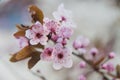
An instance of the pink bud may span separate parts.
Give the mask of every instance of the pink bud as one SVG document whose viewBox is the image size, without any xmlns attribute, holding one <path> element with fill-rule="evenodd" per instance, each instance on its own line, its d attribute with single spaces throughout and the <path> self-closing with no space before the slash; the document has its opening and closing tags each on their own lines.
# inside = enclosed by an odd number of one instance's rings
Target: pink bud
<svg viewBox="0 0 120 80">
<path fill-rule="evenodd" d="M 94 55 L 98 54 L 98 49 L 97 48 L 93 48 L 90 50 L 90 54 L 93 56 L 96 56 Z"/>
<path fill-rule="evenodd" d="M 112 63 L 106 63 L 108 64 L 103 64 L 102 67 L 102 69 L 104 69 L 108 71 L 109 72 L 113 72 L 114 71 L 114 67 Z"/>
<path fill-rule="evenodd" d="M 114 52 L 110 52 L 109 55 L 110 60 L 111 59 L 115 57 L 115 53 Z"/>
<path fill-rule="evenodd" d="M 86 67 L 86 63 L 83 61 L 81 61 L 79 65 L 80 65 L 80 68 L 85 68 Z"/>
<path fill-rule="evenodd" d="M 86 80 L 86 79 L 85 75 L 80 75 L 79 78 L 79 80 Z"/>
<path fill-rule="evenodd" d="M 102 67 L 102 69 L 107 69 L 107 64 L 103 64 Z"/>
</svg>

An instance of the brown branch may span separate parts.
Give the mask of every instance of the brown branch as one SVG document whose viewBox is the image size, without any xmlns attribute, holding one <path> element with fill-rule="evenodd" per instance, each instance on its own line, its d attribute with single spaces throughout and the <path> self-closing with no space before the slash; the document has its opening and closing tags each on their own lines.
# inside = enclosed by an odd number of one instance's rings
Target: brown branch
<svg viewBox="0 0 120 80">
<path fill-rule="evenodd" d="M 110 79 L 106 76 L 105 76 L 103 72 L 99 71 L 99 69 L 95 68 L 92 64 L 92 63 L 87 60 L 82 56 L 84 55 L 80 55 L 73 52 L 72 54 L 83 60 L 96 72 L 102 76 L 103 76 L 103 78 L 104 80 L 108 80 Z"/>
</svg>

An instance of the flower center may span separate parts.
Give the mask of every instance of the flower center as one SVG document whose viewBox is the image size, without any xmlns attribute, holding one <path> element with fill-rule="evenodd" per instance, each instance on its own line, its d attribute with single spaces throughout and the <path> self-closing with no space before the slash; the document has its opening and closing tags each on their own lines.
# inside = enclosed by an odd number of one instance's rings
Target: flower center
<svg viewBox="0 0 120 80">
<path fill-rule="evenodd" d="M 47 53 L 48 56 L 51 56 L 52 55 L 52 51 L 49 50 Z"/>
<path fill-rule="evenodd" d="M 62 53 L 59 53 L 57 57 L 60 59 L 62 59 L 64 57 Z"/>
<path fill-rule="evenodd" d="M 66 21 L 66 18 L 62 16 L 62 21 Z"/>
<path fill-rule="evenodd" d="M 37 33 L 36 36 L 37 38 L 41 38 L 39 37 L 43 36 L 39 33 Z"/>
</svg>

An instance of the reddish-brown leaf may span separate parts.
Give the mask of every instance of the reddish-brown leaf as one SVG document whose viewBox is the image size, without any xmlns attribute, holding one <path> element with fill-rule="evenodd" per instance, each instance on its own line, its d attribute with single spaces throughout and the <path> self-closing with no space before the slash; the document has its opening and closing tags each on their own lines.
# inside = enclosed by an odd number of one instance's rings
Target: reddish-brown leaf
<svg viewBox="0 0 120 80">
<path fill-rule="evenodd" d="M 30 28 L 28 27 L 30 26 L 26 26 L 22 24 L 21 25 L 17 24 L 16 26 L 19 32 L 20 31 L 24 31 Z"/>
<path fill-rule="evenodd" d="M 33 54 L 32 52 L 32 57 L 31 58 L 28 62 L 28 68 L 30 69 L 35 66 L 35 65 L 40 59 L 40 52 L 34 52 Z"/>
<path fill-rule="evenodd" d="M 29 11 L 31 14 L 33 24 L 34 23 L 37 21 L 41 22 L 42 23 L 43 23 L 43 19 L 44 17 L 43 13 L 37 6 L 33 5 L 32 5 L 30 6 L 29 7 Z"/>
<path fill-rule="evenodd" d="M 13 54 L 11 58 L 10 59 L 11 62 L 17 62 L 19 60 L 16 60 L 16 54 Z"/>
<path fill-rule="evenodd" d="M 29 46 L 27 46 L 12 56 L 10 60 L 12 62 L 16 62 L 27 58 L 30 57 L 35 50 L 31 47 Z"/>
<path fill-rule="evenodd" d="M 14 34 L 15 37 L 17 38 L 21 36 L 25 36 L 25 31 L 21 30 L 23 31 L 18 31 L 15 33 Z"/>
</svg>

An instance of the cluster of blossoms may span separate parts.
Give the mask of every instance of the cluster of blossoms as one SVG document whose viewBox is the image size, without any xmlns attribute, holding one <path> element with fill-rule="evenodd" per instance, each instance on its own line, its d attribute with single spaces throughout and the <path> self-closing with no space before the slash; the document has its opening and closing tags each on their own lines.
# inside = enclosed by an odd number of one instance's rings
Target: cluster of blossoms
<svg viewBox="0 0 120 80">
<path fill-rule="evenodd" d="M 26 58 L 31 57 L 31 58 L 28 62 L 28 68 L 31 69 L 40 59 L 44 61 L 52 62 L 53 64 L 53 68 L 57 70 L 61 69 L 63 67 L 68 68 L 72 67 L 73 62 L 71 58 L 71 54 L 73 54 L 83 60 L 81 62 L 80 60 L 79 66 L 81 69 L 85 69 L 89 67 L 87 67 L 88 65 L 91 69 L 93 73 L 94 71 L 102 75 L 103 79 L 104 80 L 110 80 L 103 74 L 105 73 L 112 77 L 114 79 L 112 80 L 117 80 L 115 79 L 120 78 L 120 65 L 118 65 L 116 66 L 117 76 L 113 76 L 111 73 L 116 70 L 115 69 L 112 63 L 108 62 L 109 60 L 114 58 L 115 57 L 115 53 L 113 52 L 103 52 L 105 51 L 96 47 L 98 46 L 92 46 L 94 45 L 90 43 L 89 39 L 83 36 L 79 36 L 78 38 L 73 41 L 73 47 L 76 51 L 78 53 L 73 52 L 70 48 L 67 47 L 68 41 L 71 37 L 73 33 L 73 29 L 75 26 L 74 21 L 73 23 L 71 15 L 72 16 L 71 12 L 65 9 L 63 4 L 61 4 L 58 8 L 58 10 L 54 12 L 53 11 L 53 15 L 54 19 L 50 19 L 44 16 L 41 10 L 35 6 L 33 4 L 30 8 L 31 13 L 32 11 L 33 25 L 31 26 L 27 26 L 21 25 L 16 27 L 18 27 L 18 32 L 17 32 L 13 35 L 18 39 L 21 50 L 14 54 L 10 60 L 10 61 L 15 62 L 22 60 Z M 79 76 L 78 80 L 87 80 L 88 73 L 92 73 L 88 71 L 87 71 L 85 72 Z M 51 42 L 53 43 L 49 45 L 49 42 Z"/>
<path fill-rule="evenodd" d="M 75 26 L 72 20 L 71 13 L 71 12 L 65 9 L 64 10 L 64 6 L 62 3 L 58 8 L 58 10 L 53 13 L 53 15 L 55 19 L 44 18 L 43 20 L 43 24 L 41 24 L 38 20 L 35 24 L 34 23 L 30 29 L 26 30 L 25 35 L 25 37 L 21 37 L 19 38 L 20 46 L 21 48 L 25 48 L 23 47 L 30 45 L 35 45 L 40 44 L 44 46 L 48 46 L 48 42 L 51 40 L 54 44 L 51 48 L 51 46 L 49 47 L 45 47 L 43 51 L 40 56 L 41 56 L 41 59 L 47 61 L 53 61 L 53 67 L 56 69 L 61 69 L 62 67 L 63 66 L 69 68 L 72 66 L 72 60 L 70 56 L 72 52 L 71 51 L 71 50 L 65 47 L 67 44 L 67 39 L 68 41 L 73 33 L 73 29 L 71 28 Z"/>
<path fill-rule="evenodd" d="M 80 62 L 79 65 L 81 69 L 83 69 L 87 68 L 87 64 L 93 68 L 94 68 L 95 71 L 98 70 L 102 69 L 110 73 L 114 71 L 115 70 L 113 64 L 109 62 L 106 62 L 109 60 L 114 58 L 115 57 L 115 53 L 114 52 L 110 52 L 109 54 L 105 56 L 105 55 L 101 58 L 99 59 L 101 60 L 96 60 L 97 59 L 95 58 L 100 58 L 96 56 L 100 56 L 101 54 L 100 50 L 99 50 L 95 47 L 91 47 L 91 45 L 89 39 L 85 38 L 87 37 L 79 36 L 78 38 L 74 40 L 73 45 L 74 49 L 78 51 L 78 56 L 84 60 Z M 84 74 L 80 75 L 79 80 L 87 80 L 86 76 L 87 78 L 87 73 L 82 73 Z M 89 55 L 89 58 L 88 58 L 84 56 Z M 97 61 L 95 63 L 95 60 Z M 105 59 L 106 58 L 108 59 Z"/>
</svg>

